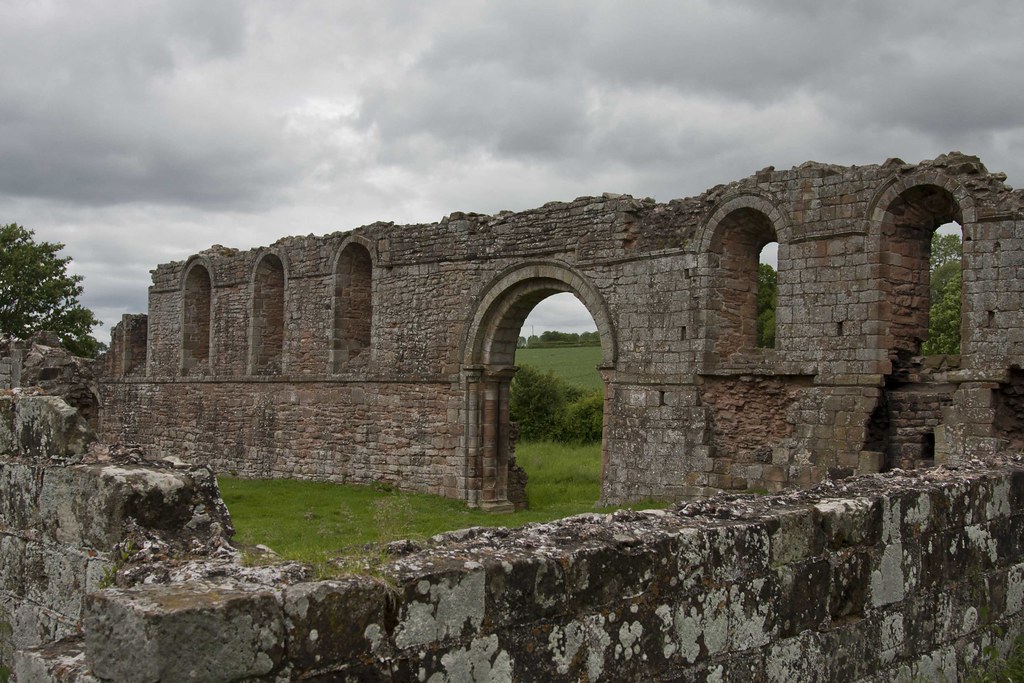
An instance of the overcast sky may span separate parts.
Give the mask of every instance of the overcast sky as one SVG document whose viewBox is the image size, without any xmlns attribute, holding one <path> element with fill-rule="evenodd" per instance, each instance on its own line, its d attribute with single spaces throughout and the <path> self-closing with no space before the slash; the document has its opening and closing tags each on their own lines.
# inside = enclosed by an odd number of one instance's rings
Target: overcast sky
<svg viewBox="0 0 1024 683">
<path fill-rule="evenodd" d="M 1024 184 L 1024 3 L 1015 0 L 716 1 L 538 1 L 276 2 L 253 0 L 67 0 L 0 0 L 0 220 L 34 228 L 37 239 L 64 242 L 85 285 L 84 303 L 109 325 L 126 312 L 145 312 L 149 270 L 158 263 L 180 260 L 215 243 L 241 248 L 271 243 L 281 236 L 346 230 L 371 221 L 429 222 L 456 210 L 492 213 L 610 191 L 667 201 L 738 179 L 769 165 L 784 169 L 809 160 L 846 164 L 880 163 L 892 155 L 914 162 L 954 150 L 979 155 L 991 171 L 1006 171 L 1010 185 Z M 552 315 L 529 321 L 537 329 L 586 329 L 590 322 L 555 305 Z"/>
</svg>

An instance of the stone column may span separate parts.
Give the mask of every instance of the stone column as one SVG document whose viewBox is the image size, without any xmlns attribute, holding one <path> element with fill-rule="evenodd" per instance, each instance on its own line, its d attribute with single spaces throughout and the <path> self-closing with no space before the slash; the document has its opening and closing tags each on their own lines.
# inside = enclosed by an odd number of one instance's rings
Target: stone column
<svg viewBox="0 0 1024 683">
<path fill-rule="evenodd" d="M 481 422 L 482 484 L 480 504 L 481 509 L 494 512 L 514 512 L 514 506 L 508 499 L 507 490 L 509 459 L 509 385 L 517 367 L 490 367 L 484 375 L 482 398 Z"/>
<path fill-rule="evenodd" d="M 610 408 L 612 407 L 614 398 L 614 390 L 612 383 L 615 378 L 616 374 L 614 365 L 598 365 L 597 370 L 603 382 L 603 405 L 601 451 L 601 469 L 600 473 L 601 489 L 599 502 L 604 502 L 609 494 L 606 485 L 606 475 L 608 470 L 610 441 L 609 436 L 611 432 L 609 423 L 612 419 Z"/>
<path fill-rule="evenodd" d="M 467 366 L 462 369 L 466 389 L 464 448 L 465 460 L 463 478 L 463 487 L 464 497 L 469 507 L 478 507 L 480 503 L 481 483 L 480 475 L 481 467 L 481 411 L 483 387 L 482 379 L 484 370 L 482 366 Z"/>
</svg>

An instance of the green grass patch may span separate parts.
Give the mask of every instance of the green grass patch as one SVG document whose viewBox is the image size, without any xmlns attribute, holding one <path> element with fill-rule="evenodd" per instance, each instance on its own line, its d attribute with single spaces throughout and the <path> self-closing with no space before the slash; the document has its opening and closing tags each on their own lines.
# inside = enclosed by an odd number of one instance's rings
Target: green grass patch
<svg viewBox="0 0 1024 683">
<path fill-rule="evenodd" d="M 572 347 L 568 348 L 517 349 L 515 356 L 516 365 L 530 365 L 544 372 L 550 370 L 557 376 L 572 384 L 588 389 L 599 389 L 603 387 L 603 383 L 596 369 L 602 360 L 602 351 L 600 347 Z"/>
<path fill-rule="evenodd" d="M 243 546 L 265 544 L 284 558 L 321 565 L 327 557 L 365 554 L 368 544 L 382 544 L 401 539 L 422 540 L 437 533 L 473 526 L 520 526 L 529 522 L 546 521 L 593 510 L 600 491 L 600 445 L 572 446 L 548 443 L 518 444 L 517 460 L 528 472 L 530 509 L 509 514 L 494 514 L 468 509 L 463 502 L 427 495 L 398 492 L 381 485 L 364 486 L 290 480 L 248 480 L 220 476 L 219 485 L 237 531 L 235 541 Z M 655 507 L 658 503 L 648 502 L 640 507 Z"/>
</svg>

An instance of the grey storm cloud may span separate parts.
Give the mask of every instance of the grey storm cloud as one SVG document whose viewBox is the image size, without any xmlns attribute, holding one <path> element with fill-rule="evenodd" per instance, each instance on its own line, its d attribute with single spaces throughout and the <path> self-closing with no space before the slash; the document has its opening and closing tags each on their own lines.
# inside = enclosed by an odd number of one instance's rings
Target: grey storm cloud
<svg viewBox="0 0 1024 683">
<path fill-rule="evenodd" d="M 189 2 L 117 5 L 103 2 L 66 4 L 21 3 L 22 12 L 6 11 L 0 37 L 9 56 L 0 68 L 0 193 L 17 196 L 33 196 L 97 205 L 136 202 L 186 203 L 216 207 L 248 202 L 275 191 L 297 171 L 282 152 L 280 122 L 239 110 L 238 99 L 217 100 L 197 85 L 195 76 L 237 57 L 247 48 L 240 3 Z"/>
<path fill-rule="evenodd" d="M 1013 0 L 784 1 L 653 0 L 641 3 L 589 0 L 325 2 L 154 0 L 119 5 L 100 0 L 0 0 L 0 37 L 7 57 L 0 63 L 0 221 L 26 224 L 41 238 L 65 242 L 86 287 L 85 301 L 110 325 L 124 312 L 144 310 L 149 268 L 219 243 L 242 248 L 273 242 L 280 236 L 351 228 L 375 220 L 429 222 L 455 210 L 495 212 L 608 191 L 667 199 L 692 195 L 771 165 L 782 168 L 811 159 L 846 164 L 878 163 L 893 155 L 913 162 L 956 149 L 980 156 L 992 170 L 1006 171 L 1011 184 L 1024 182 L 1024 40 L 1024 5 Z M 577 314 L 555 301 L 550 306 L 568 329 Z"/>
</svg>

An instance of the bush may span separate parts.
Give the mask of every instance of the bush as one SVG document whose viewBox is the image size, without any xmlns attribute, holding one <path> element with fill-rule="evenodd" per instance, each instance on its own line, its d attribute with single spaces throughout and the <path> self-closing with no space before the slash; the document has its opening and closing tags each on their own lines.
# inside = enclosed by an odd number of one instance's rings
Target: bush
<svg viewBox="0 0 1024 683">
<path fill-rule="evenodd" d="M 559 415 L 559 424 L 558 441 L 583 444 L 601 441 L 602 436 L 604 399 L 601 391 L 593 391 L 564 406 Z"/>
<path fill-rule="evenodd" d="M 601 391 L 587 392 L 557 377 L 550 370 L 546 373 L 525 364 L 520 369 L 511 383 L 510 394 L 510 418 L 519 424 L 519 436 L 526 441 L 547 440 L 568 443 L 588 443 L 601 440 L 603 417 L 603 396 Z"/>
</svg>

